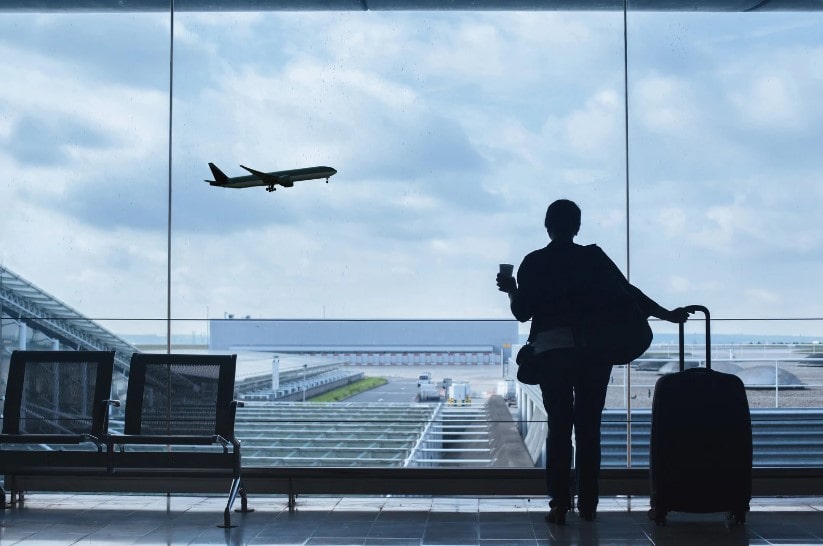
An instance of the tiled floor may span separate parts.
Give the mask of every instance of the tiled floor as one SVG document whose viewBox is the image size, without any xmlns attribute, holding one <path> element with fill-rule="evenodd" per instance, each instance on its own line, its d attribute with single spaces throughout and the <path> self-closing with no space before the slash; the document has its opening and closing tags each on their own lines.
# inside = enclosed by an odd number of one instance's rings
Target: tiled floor
<svg viewBox="0 0 823 546">
<path fill-rule="evenodd" d="M 225 500 L 216 497 L 30 494 L 23 505 L 0 513 L 0 545 L 42 546 L 76 545 L 176 545 L 197 544 L 236 545 L 451 545 L 518 546 L 553 545 L 666 545 L 675 546 L 798 544 L 823 544 L 823 498 L 754 499 L 746 526 L 727 527 L 722 514 L 690 515 L 673 513 L 666 526 L 656 526 L 647 517 L 648 499 L 604 498 L 596 522 L 584 522 L 571 513 L 564 528 L 544 523 L 545 499 L 509 498 L 377 498 L 299 497 L 297 510 L 289 512 L 284 497 L 251 497 L 252 514 L 233 514 L 234 529 L 218 529 Z"/>
</svg>

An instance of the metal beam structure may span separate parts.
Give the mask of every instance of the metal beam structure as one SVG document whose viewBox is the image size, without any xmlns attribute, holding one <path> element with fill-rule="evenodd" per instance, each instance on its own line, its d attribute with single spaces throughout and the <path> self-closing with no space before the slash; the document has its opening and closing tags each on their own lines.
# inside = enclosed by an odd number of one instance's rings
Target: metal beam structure
<svg viewBox="0 0 823 546">
<path fill-rule="evenodd" d="M 4 267 L 0 265 L 0 314 L 5 322 L 11 321 L 16 324 L 24 324 L 29 328 L 57 341 L 67 349 L 82 350 L 112 350 L 116 351 L 115 364 L 119 370 L 127 370 L 131 355 L 139 350 L 119 337 L 41 289 Z"/>
<path fill-rule="evenodd" d="M 623 0 L 174 0 L 174 11 L 183 12 L 281 11 L 623 11 L 624 5 Z M 823 11 L 823 0 L 629 0 L 627 8 L 631 11 L 774 12 L 779 11 Z M 156 12 L 171 11 L 171 1 L 155 0 L 4 0 L 0 5 L 0 11 L 33 12 Z"/>
</svg>

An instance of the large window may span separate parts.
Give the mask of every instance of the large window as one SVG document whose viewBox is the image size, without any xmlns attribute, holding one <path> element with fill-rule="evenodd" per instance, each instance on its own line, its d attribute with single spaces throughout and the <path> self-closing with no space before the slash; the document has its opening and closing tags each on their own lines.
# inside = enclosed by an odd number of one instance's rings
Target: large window
<svg viewBox="0 0 823 546">
<path fill-rule="evenodd" d="M 548 241 L 542 225 L 546 204 L 559 195 L 575 196 L 589 213 L 582 237 L 620 249 L 625 230 L 623 176 L 621 16 L 613 14 L 497 13 L 355 13 L 179 14 L 175 65 L 174 170 L 173 318 L 229 314 L 259 318 L 487 318 L 508 316 L 507 301 L 493 286 L 498 263 L 515 261 Z M 229 189 L 210 186 L 202 181 L 212 178 L 207 162 L 213 162 L 229 176 L 247 175 L 240 163 L 263 172 L 326 164 L 339 170 L 326 186 L 322 180 L 306 181 L 267 194 L 263 188 Z M 322 40 L 310 29 L 324 28 Z"/>
<path fill-rule="evenodd" d="M 165 337 L 166 239 L 168 192 L 169 51 L 167 14 L 0 14 L 0 18 L 0 165 L 3 175 L 0 191 L 0 308 L 2 339 L 0 350 L 0 387 L 4 393 L 9 354 L 15 349 L 85 348 L 86 334 L 120 349 L 120 341 L 108 337 L 151 334 Z M 44 322 L 60 317 L 61 333 L 43 327 Z"/>
<path fill-rule="evenodd" d="M 507 299 L 493 285 L 498 262 L 518 263 L 526 253 L 547 244 L 543 218 L 547 204 L 560 196 L 575 200 L 584 212 L 578 243 L 598 243 L 642 290 L 666 307 L 703 303 L 713 312 L 713 364 L 746 377 L 753 409 L 820 407 L 823 322 L 816 283 L 823 273 L 823 240 L 816 215 L 823 193 L 823 17 L 817 13 L 662 13 L 630 11 L 626 31 L 628 54 L 624 60 L 624 14 L 620 12 L 275 12 L 244 13 L 0 14 L 0 168 L 0 265 L 21 279 L 37 288 L 32 299 L 51 299 L 32 314 L 63 314 L 66 308 L 122 340 L 144 350 L 206 351 L 215 321 L 260 320 L 260 332 L 281 321 L 464 320 L 485 328 L 491 320 L 510 319 Z M 296 387 L 291 400 L 303 401 L 315 373 L 332 365 L 368 375 L 390 376 L 409 389 L 405 404 L 418 394 L 420 374 L 433 371 L 436 380 L 455 379 L 453 369 L 468 369 L 475 401 L 502 390 L 513 393 L 508 356 L 523 339 L 524 325 L 502 348 L 440 344 L 401 346 L 389 338 L 365 342 L 336 338 L 335 344 L 231 341 L 218 349 L 242 352 L 240 382 L 266 375 L 276 360 Z M 654 321 L 655 343 L 646 357 L 631 367 L 615 367 L 607 405 L 614 415 L 648 411 L 656 380 L 676 358 L 677 327 Z M 316 166 L 334 167 L 336 175 L 266 192 L 264 187 L 237 189 L 212 186 L 211 162 L 230 178 L 249 174 L 241 165 L 265 172 Z M 74 347 L 69 339 L 55 339 L 7 305 L 3 309 L 1 364 L 16 347 Z M 703 322 L 687 325 L 689 362 L 701 363 Z M 538 409 L 516 415 L 535 424 L 543 419 Z M 525 442 L 537 451 L 538 434 Z M 443 420 L 434 410 L 422 419 Z"/>
<path fill-rule="evenodd" d="M 631 279 L 667 306 L 699 302 L 712 310 L 716 366 L 744 377 L 752 407 L 817 407 L 823 381 L 822 360 L 812 357 L 823 334 L 818 293 L 823 264 L 823 239 L 819 228 L 818 203 L 823 192 L 823 156 L 816 151 L 823 138 L 823 78 L 820 40 L 823 18 L 816 14 L 745 14 L 631 13 L 629 19 L 629 126 L 631 159 Z M 692 324 L 690 338 L 699 341 L 702 325 Z"/>
</svg>

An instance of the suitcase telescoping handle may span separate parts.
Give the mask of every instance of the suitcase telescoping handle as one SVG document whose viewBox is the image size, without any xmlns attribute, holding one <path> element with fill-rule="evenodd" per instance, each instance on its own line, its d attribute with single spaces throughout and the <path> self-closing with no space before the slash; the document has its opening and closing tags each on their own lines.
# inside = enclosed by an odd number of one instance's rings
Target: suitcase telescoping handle
<svg viewBox="0 0 823 546">
<path fill-rule="evenodd" d="M 711 349 L 710 326 L 710 315 L 709 311 L 705 306 L 699 305 L 690 305 L 683 308 L 690 314 L 699 311 L 703 313 L 705 317 L 706 339 L 706 356 L 705 360 L 706 364 L 706 369 L 711 369 Z M 679 363 L 680 371 L 685 371 L 685 346 L 684 323 L 679 323 Z"/>
</svg>

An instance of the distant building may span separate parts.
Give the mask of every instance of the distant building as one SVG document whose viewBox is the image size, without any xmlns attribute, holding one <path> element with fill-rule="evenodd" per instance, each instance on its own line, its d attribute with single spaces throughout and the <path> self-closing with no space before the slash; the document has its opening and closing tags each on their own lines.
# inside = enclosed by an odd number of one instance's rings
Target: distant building
<svg viewBox="0 0 823 546">
<path fill-rule="evenodd" d="M 511 347 L 518 342 L 518 324 L 513 320 L 276 320 L 220 319 L 209 322 L 209 350 L 214 351 L 238 351 L 251 350 L 284 353 L 332 356 L 352 365 L 470 365 L 499 364 L 511 356 Z"/>
</svg>

